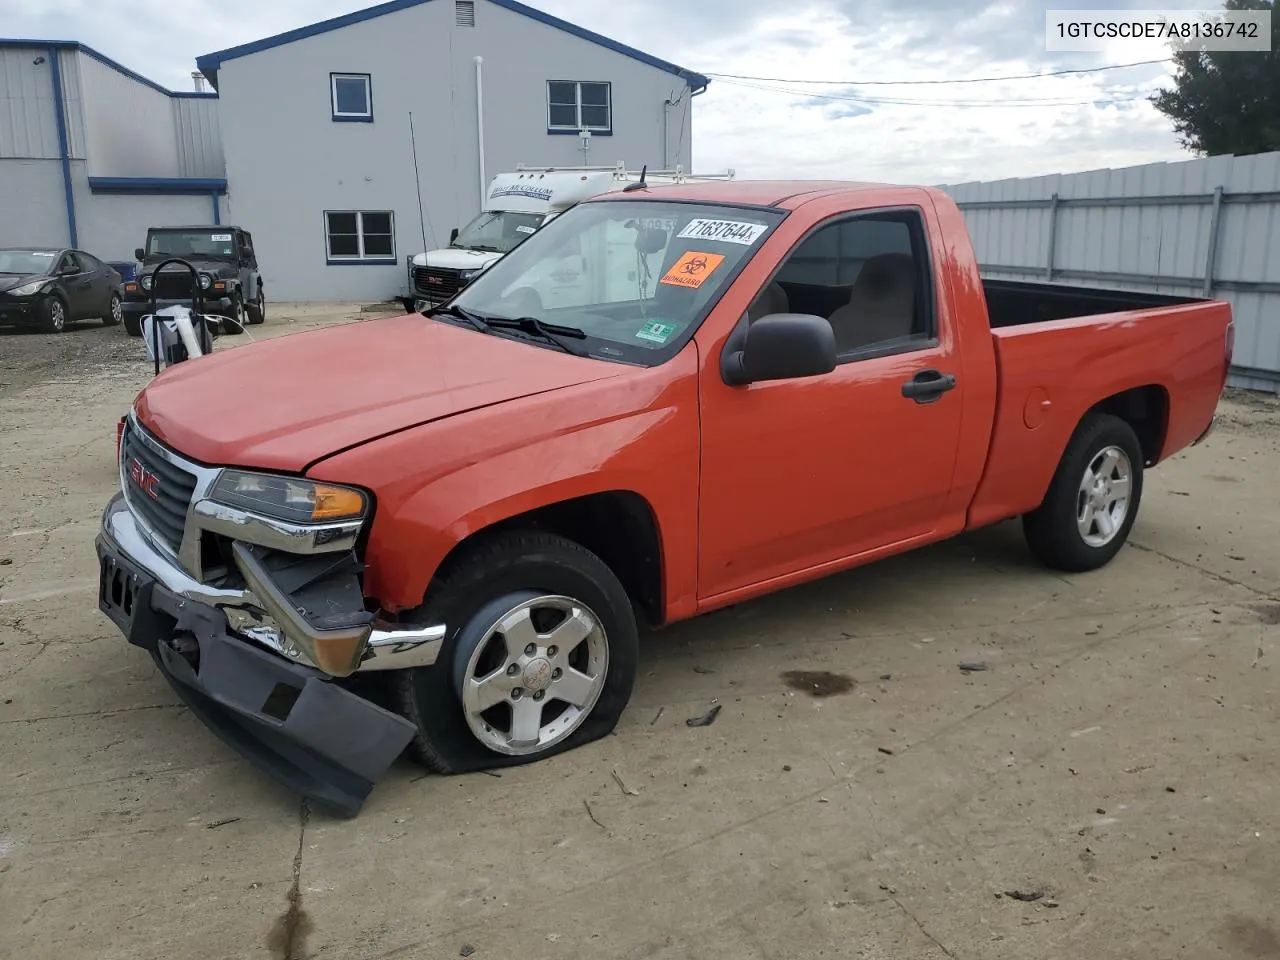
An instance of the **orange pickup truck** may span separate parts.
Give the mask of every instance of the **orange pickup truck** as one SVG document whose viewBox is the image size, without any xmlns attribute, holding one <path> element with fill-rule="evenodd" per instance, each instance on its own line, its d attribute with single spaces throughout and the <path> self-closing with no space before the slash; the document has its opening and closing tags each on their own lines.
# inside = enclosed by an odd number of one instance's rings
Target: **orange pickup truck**
<svg viewBox="0 0 1280 960">
<path fill-rule="evenodd" d="M 141 392 L 125 421 L 119 452 L 120 491 L 105 509 L 98 543 L 101 607 L 131 642 L 146 649 L 192 712 L 244 756 L 319 805 L 350 816 L 405 747 L 443 774 L 528 762 L 588 743 L 614 729 L 633 689 L 641 624 L 660 626 L 1013 517 L 1021 518 L 1032 553 L 1054 569 L 1086 572 L 1109 562 L 1125 542 L 1139 509 L 1145 471 L 1208 433 L 1231 361 L 1234 328 L 1226 302 L 983 279 L 958 207 L 938 189 L 832 182 L 712 182 L 649 188 L 641 184 L 582 203 L 557 218 L 434 311 L 371 320 L 230 349 L 167 369 Z"/>
</svg>

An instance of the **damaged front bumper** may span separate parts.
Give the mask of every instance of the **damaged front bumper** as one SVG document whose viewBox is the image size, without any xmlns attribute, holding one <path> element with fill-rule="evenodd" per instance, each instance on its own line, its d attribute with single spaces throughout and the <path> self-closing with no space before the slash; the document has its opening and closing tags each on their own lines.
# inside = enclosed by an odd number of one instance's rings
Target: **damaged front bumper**
<svg viewBox="0 0 1280 960">
<path fill-rule="evenodd" d="M 99 608 L 117 625 L 129 642 L 149 651 L 183 702 L 221 739 L 273 777 L 309 799 L 342 815 L 355 815 L 375 783 L 406 746 L 416 730 L 410 722 L 335 683 L 335 674 L 433 664 L 446 631 L 442 625 L 418 629 L 377 629 L 372 623 L 327 630 L 315 627 L 278 584 L 259 546 L 236 540 L 230 546 L 244 585 L 225 589 L 194 578 L 154 542 L 120 493 L 105 509 L 96 545 L 100 565 Z M 325 672 L 316 663 L 355 665 Z"/>
</svg>

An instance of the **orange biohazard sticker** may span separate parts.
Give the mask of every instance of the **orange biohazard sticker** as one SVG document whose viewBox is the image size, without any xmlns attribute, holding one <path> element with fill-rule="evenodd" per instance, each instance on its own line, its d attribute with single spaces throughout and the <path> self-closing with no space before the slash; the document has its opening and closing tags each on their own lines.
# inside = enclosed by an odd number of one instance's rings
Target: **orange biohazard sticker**
<svg viewBox="0 0 1280 960">
<path fill-rule="evenodd" d="M 722 255 L 691 251 L 681 256 L 662 277 L 660 283 L 694 289 L 698 289 L 726 258 Z"/>
</svg>

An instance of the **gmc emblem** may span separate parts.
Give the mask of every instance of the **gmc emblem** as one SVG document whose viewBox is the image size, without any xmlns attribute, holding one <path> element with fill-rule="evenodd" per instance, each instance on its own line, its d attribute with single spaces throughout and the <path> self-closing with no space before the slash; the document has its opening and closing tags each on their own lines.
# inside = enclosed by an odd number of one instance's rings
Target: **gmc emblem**
<svg viewBox="0 0 1280 960">
<path fill-rule="evenodd" d="M 158 500 L 160 489 L 160 477 L 148 470 L 137 457 L 132 457 L 128 465 L 128 474 L 132 482 L 153 500 Z"/>
</svg>

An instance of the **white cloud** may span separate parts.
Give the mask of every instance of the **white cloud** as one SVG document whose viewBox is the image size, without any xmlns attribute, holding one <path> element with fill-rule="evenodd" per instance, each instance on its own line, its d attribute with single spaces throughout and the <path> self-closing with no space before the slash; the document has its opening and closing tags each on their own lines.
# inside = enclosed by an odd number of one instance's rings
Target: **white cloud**
<svg viewBox="0 0 1280 960">
<path fill-rule="evenodd" d="M 694 105 L 694 166 L 702 171 L 735 167 L 740 177 L 872 179 L 902 182 L 950 182 L 1063 172 L 1185 158 L 1167 121 L 1142 99 L 1166 80 L 1161 67 L 995 83 L 886 86 L 820 85 L 716 79 Z M 1105 55 L 1045 53 L 1045 8 L 1093 6 L 1083 0 L 992 2 L 985 0 L 803 0 L 782 6 L 765 0 L 702 0 L 692 17 L 687 0 L 632 0 L 624 4 L 603 4 L 596 0 L 534 0 L 544 10 L 699 72 L 816 80 L 954 80 L 961 77 L 1002 76 L 1147 59 L 1151 48 L 1115 45 Z M 44 0 L 4 19 L 9 35 L 81 40 L 143 74 L 176 89 L 190 89 L 195 56 L 359 9 L 365 4 L 344 0 L 131 0 L 126 17 L 119 5 L 85 0 Z M 1166 1 L 1160 7 L 1204 8 L 1203 0 Z M 822 100 L 819 95 L 854 98 Z"/>
</svg>

